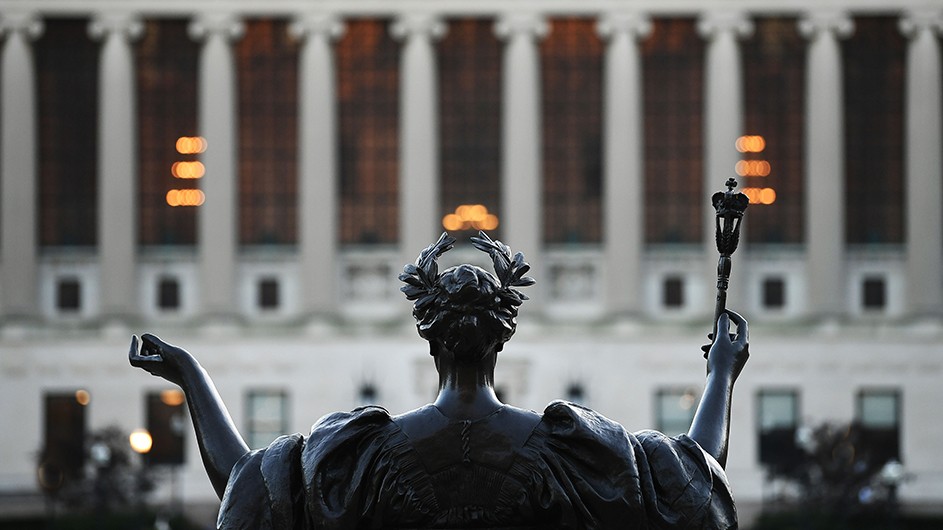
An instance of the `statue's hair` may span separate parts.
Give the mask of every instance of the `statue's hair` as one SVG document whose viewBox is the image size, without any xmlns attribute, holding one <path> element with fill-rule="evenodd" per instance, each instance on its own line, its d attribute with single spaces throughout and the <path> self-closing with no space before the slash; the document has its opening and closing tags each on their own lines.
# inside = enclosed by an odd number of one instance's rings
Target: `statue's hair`
<svg viewBox="0 0 943 530">
<path fill-rule="evenodd" d="M 410 301 L 414 301 L 413 315 L 416 319 L 419 334 L 428 341 L 440 343 L 460 360 L 477 361 L 493 346 L 501 347 L 515 332 L 518 308 L 527 297 L 515 288 L 533 285 L 535 280 L 524 275 L 530 268 L 519 251 L 513 258 L 508 246 L 482 232 L 471 240 L 476 249 L 489 253 L 494 263 L 495 275 L 474 265 L 465 264 L 450 268 L 439 274 L 437 258 L 454 247 L 455 239 L 444 232 L 436 242 L 422 251 L 414 264 L 407 264 L 398 278 L 405 283 L 401 290 Z"/>
</svg>

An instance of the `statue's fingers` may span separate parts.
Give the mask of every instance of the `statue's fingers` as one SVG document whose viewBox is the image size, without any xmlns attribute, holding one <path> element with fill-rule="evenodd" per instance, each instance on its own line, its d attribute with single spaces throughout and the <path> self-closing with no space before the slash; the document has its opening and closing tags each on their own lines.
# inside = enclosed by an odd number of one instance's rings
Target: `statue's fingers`
<svg viewBox="0 0 943 530">
<path fill-rule="evenodd" d="M 142 345 L 141 352 L 146 355 L 160 355 L 162 341 L 154 335 L 149 333 L 146 333 L 141 336 Z"/>
<path fill-rule="evenodd" d="M 745 346 L 749 341 L 749 336 L 748 321 L 740 315 L 734 311 L 727 309 L 727 313 L 737 326 L 737 335 L 735 341 L 739 344 Z"/>
<path fill-rule="evenodd" d="M 129 357 L 131 357 L 139 352 L 139 340 L 136 335 L 132 335 L 132 337 L 129 349 Z"/>
<path fill-rule="evenodd" d="M 722 313 L 717 320 L 717 330 L 716 335 L 719 337 L 723 336 L 728 338 L 729 334 L 729 329 L 730 319 L 727 313 Z"/>
</svg>

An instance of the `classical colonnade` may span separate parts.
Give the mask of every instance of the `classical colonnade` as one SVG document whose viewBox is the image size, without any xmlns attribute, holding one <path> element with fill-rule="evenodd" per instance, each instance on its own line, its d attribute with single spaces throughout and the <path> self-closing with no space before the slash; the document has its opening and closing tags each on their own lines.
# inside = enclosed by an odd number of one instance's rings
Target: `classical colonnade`
<svg viewBox="0 0 943 530">
<path fill-rule="evenodd" d="M 642 73 L 639 42 L 651 32 L 651 21 L 645 13 L 600 13 L 597 32 L 607 42 L 604 63 L 604 239 L 607 309 L 620 314 L 638 311 L 643 250 Z M 842 73 L 840 41 L 854 31 L 852 18 L 845 12 L 810 12 L 800 17 L 799 30 L 808 39 L 806 84 L 805 253 L 808 281 L 808 306 L 814 314 L 840 314 L 843 302 L 844 196 L 843 133 Z M 98 158 L 98 256 L 101 278 L 101 316 L 135 315 L 134 286 L 137 255 L 135 206 L 136 126 L 133 41 L 144 31 L 140 16 L 125 12 L 95 14 L 89 24 L 89 35 L 101 41 Z M 331 42 L 344 34 L 343 13 L 305 13 L 294 18 L 289 31 L 301 39 L 299 65 L 299 180 L 300 222 L 298 258 L 303 275 L 303 311 L 313 314 L 332 310 L 336 293 L 333 275 L 310 272 L 332 270 L 337 258 L 337 129 L 334 58 Z M 0 31 L 5 38 L 0 63 L 2 110 L 0 185 L 0 288 L 4 318 L 32 317 L 37 314 L 37 161 L 36 76 L 30 46 L 44 31 L 40 12 L 1 12 Z M 905 102 L 906 256 L 910 312 L 939 314 L 943 306 L 943 257 L 941 91 L 940 31 L 943 26 L 941 11 L 903 13 L 899 28 L 910 40 L 906 61 Z M 190 36 L 202 42 L 198 86 L 199 130 L 213 147 L 201 156 L 210 176 L 201 183 L 209 199 L 199 210 L 198 254 L 202 315 L 225 315 L 233 311 L 237 260 L 236 116 L 235 69 L 232 44 L 244 31 L 237 13 L 203 13 L 191 18 Z M 514 206 L 501 208 L 505 240 L 532 257 L 542 251 L 539 40 L 549 31 L 545 14 L 517 13 L 496 16 L 495 32 L 504 42 L 502 112 L 502 197 Z M 397 16 L 390 30 L 401 41 L 400 160 L 400 249 L 405 261 L 435 238 L 439 224 L 438 154 L 435 41 L 448 30 L 443 18 L 424 12 Z M 738 40 L 753 31 L 749 12 L 707 12 L 699 19 L 698 30 L 707 43 L 705 81 L 705 190 L 719 189 L 737 162 L 732 143 L 742 132 L 743 101 Z M 713 210 L 705 209 L 705 257 L 713 256 Z"/>
</svg>

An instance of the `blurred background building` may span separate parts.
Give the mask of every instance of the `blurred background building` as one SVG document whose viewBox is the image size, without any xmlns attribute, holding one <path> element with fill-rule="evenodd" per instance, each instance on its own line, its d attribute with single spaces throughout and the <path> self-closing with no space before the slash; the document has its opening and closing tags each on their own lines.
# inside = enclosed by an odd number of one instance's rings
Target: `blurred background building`
<svg viewBox="0 0 943 530">
<path fill-rule="evenodd" d="M 630 428 L 685 432 L 703 386 L 704 364 L 699 348 L 710 328 L 716 261 L 711 195 L 735 174 L 751 198 L 728 303 L 752 321 L 752 358 L 736 389 L 728 473 L 742 512 L 752 513 L 779 491 L 764 470 L 796 449 L 797 430 L 825 421 L 858 422 L 887 460 L 900 460 L 910 476 L 899 493 L 906 508 L 943 510 L 943 423 L 935 420 L 943 397 L 943 100 L 940 44 L 943 4 L 935 0 L 490 1 L 0 0 L 0 506 L 7 513 L 35 506 L 40 484 L 78 473 L 87 460 L 86 433 L 108 426 L 149 429 L 155 442 L 148 461 L 178 468 L 172 494 L 188 507 L 215 506 L 183 405 L 171 386 L 127 365 L 129 335 L 149 331 L 191 350 L 208 369 L 249 445 L 259 448 L 281 433 L 304 431 L 322 414 L 375 402 L 396 413 L 423 405 L 436 393 L 436 374 L 395 279 L 402 266 L 447 228 L 463 242 L 443 260 L 491 265 L 466 240 L 479 227 L 526 254 L 537 280 L 496 372 L 503 399 L 538 411 L 556 397 L 584 403 Z"/>
</svg>

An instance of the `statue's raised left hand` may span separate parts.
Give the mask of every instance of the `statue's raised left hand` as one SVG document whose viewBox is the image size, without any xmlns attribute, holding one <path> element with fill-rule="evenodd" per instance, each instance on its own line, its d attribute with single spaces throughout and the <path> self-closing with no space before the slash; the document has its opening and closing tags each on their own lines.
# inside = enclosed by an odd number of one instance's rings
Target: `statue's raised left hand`
<svg viewBox="0 0 943 530">
<path fill-rule="evenodd" d="M 152 334 L 145 334 L 139 339 L 136 335 L 132 337 L 129 353 L 130 365 L 143 369 L 152 374 L 183 387 L 185 375 L 196 368 L 196 362 L 193 356 L 185 350 L 167 343 Z"/>
</svg>

